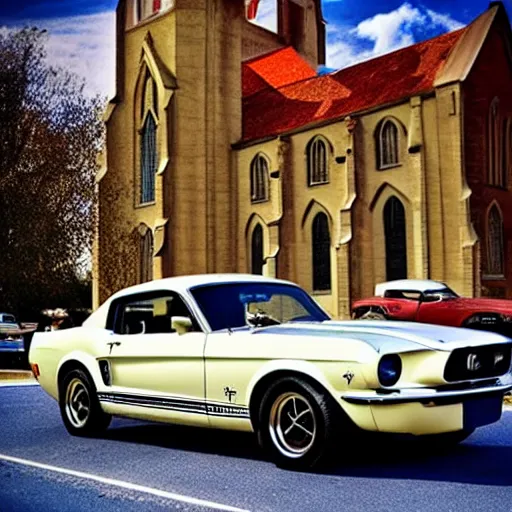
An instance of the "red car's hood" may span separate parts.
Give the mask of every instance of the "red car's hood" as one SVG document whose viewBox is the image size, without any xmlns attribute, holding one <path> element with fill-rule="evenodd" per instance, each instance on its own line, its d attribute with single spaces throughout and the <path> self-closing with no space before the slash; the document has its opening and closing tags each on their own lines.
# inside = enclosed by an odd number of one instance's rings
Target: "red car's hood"
<svg viewBox="0 0 512 512">
<path fill-rule="evenodd" d="M 512 316 L 512 300 L 484 298 L 465 298 L 461 297 L 454 299 L 446 300 L 444 304 L 452 304 L 463 308 L 468 311 L 476 311 L 485 313 L 488 312 L 495 312 L 509 314 Z"/>
</svg>

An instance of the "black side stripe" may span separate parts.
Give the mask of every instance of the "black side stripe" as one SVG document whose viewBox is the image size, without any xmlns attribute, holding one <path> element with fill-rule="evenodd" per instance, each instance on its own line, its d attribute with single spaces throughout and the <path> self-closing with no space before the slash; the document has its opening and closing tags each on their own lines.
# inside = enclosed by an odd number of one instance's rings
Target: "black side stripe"
<svg viewBox="0 0 512 512">
<path fill-rule="evenodd" d="M 98 393 L 98 399 L 103 402 L 117 403 L 117 404 L 137 406 L 167 410 L 223 417 L 236 417 L 249 418 L 249 411 L 247 407 L 211 402 L 203 402 L 179 398 L 156 397 L 141 395 L 135 395 L 119 393 Z"/>
</svg>

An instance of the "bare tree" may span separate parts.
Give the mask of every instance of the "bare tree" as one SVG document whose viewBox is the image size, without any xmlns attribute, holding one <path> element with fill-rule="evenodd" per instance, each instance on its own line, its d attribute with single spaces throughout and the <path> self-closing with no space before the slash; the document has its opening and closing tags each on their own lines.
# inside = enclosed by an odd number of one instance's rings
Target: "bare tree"
<svg viewBox="0 0 512 512">
<path fill-rule="evenodd" d="M 101 116 L 105 102 L 101 97 L 91 98 L 84 93 L 84 83 L 71 73 L 47 64 L 45 50 L 46 32 L 35 29 L 24 29 L 19 31 L 0 34 L 0 308 L 26 315 L 45 307 L 86 307 L 83 287 L 86 271 L 84 264 L 89 258 L 93 237 L 95 193 L 95 175 L 97 171 L 98 154 L 102 147 L 104 138 Z"/>
</svg>

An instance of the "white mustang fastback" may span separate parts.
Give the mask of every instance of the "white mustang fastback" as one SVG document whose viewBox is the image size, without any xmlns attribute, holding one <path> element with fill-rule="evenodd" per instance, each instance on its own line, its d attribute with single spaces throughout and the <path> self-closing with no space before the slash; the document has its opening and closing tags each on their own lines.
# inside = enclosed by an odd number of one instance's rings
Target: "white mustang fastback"
<svg viewBox="0 0 512 512">
<path fill-rule="evenodd" d="M 280 467 L 309 468 L 325 460 L 339 441 L 350 442 L 349 432 L 373 431 L 411 434 L 444 444 L 462 441 L 477 428 L 500 420 L 504 394 L 512 388 L 511 359 L 512 340 L 494 333 L 414 323 L 332 320 L 303 289 L 288 281 L 243 274 L 208 274 L 156 280 L 128 288 L 113 295 L 78 328 L 35 333 L 29 355 L 32 370 L 44 390 L 59 402 L 64 425 L 72 435 L 97 435 L 107 428 L 113 415 L 196 426 L 255 432 L 262 447 Z"/>
</svg>

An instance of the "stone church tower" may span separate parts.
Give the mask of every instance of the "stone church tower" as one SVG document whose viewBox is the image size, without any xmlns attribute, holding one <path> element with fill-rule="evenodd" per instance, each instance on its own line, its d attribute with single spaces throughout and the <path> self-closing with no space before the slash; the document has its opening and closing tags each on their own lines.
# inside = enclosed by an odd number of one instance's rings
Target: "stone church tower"
<svg viewBox="0 0 512 512">
<path fill-rule="evenodd" d="M 249 0 L 120 0 L 117 9 L 116 95 L 110 102 L 105 116 L 107 135 L 105 166 L 98 176 L 99 204 L 99 219 L 94 260 L 94 307 L 120 288 L 150 279 L 192 273 L 237 271 L 236 252 L 233 248 L 236 233 L 237 167 L 232 147 L 242 136 L 242 61 L 291 44 L 313 67 L 325 61 L 325 31 L 319 0 L 277 0 L 278 30 L 277 35 L 248 21 Z"/>
</svg>

